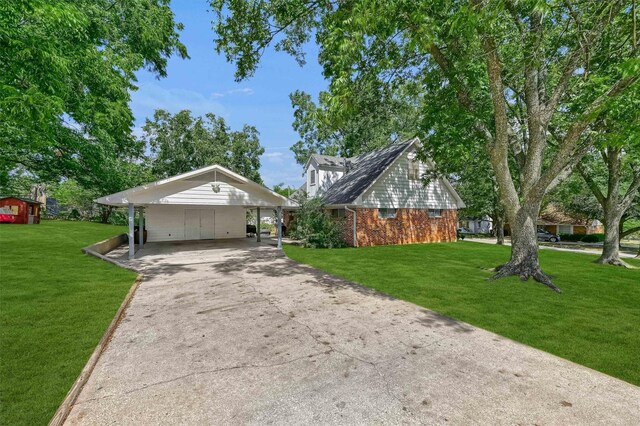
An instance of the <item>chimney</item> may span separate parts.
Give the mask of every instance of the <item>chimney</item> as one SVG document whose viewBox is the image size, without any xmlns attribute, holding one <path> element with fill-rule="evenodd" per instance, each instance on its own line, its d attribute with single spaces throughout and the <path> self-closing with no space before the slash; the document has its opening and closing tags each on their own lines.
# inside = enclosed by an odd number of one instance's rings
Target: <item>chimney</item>
<svg viewBox="0 0 640 426">
<path fill-rule="evenodd" d="M 352 163 L 350 159 L 345 159 L 344 162 L 345 174 L 349 173 L 352 167 Z"/>
</svg>

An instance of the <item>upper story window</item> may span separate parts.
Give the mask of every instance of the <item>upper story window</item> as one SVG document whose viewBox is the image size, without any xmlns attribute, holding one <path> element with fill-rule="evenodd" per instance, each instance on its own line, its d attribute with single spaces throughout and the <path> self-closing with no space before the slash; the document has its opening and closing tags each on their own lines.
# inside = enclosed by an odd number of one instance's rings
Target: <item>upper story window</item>
<svg viewBox="0 0 640 426">
<path fill-rule="evenodd" d="M 379 218 L 383 219 L 396 218 L 397 214 L 397 209 L 393 208 L 379 208 L 378 211 Z"/>
<path fill-rule="evenodd" d="M 429 217 L 441 217 L 442 215 L 442 210 L 440 209 L 428 209 L 428 213 Z"/>
<path fill-rule="evenodd" d="M 315 170 L 311 170 L 310 173 L 310 184 L 311 186 L 316 185 L 316 172 Z"/>
<path fill-rule="evenodd" d="M 420 179 L 420 173 L 419 162 L 416 160 L 409 160 L 408 175 L 408 179 L 414 181 L 419 181 Z"/>
</svg>

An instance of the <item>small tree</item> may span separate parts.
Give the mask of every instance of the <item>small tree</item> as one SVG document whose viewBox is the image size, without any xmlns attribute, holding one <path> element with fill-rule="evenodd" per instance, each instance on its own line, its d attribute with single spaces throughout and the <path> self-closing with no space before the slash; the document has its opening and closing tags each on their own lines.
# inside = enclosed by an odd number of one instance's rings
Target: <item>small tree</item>
<svg viewBox="0 0 640 426">
<path fill-rule="evenodd" d="M 300 207 L 295 216 L 295 224 L 290 231 L 290 235 L 295 239 L 302 241 L 304 247 L 317 248 L 333 248 L 344 247 L 345 243 L 341 235 L 341 229 L 340 222 L 332 217 L 325 209 L 322 200 L 317 198 L 305 198 L 298 200 Z"/>
</svg>

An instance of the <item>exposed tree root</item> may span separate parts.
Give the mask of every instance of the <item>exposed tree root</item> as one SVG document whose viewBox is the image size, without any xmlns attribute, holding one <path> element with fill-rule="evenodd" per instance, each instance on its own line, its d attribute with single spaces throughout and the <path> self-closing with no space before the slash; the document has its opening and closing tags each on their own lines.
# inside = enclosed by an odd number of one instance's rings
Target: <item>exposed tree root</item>
<svg viewBox="0 0 640 426">
<path fill-rule="evenodd" d="M 607 258 L 599 257 L 595 262 L 599 264 L 606 264 L 610 265 L 623 267 L 629 269 L 635 269 L 635 267 L 625 262 L 620 258 L 618 257 L 613 257 Z"/>
<path fill-rule="evenodd" d="M 495 280 L 511 276 L 519 276 L 522 281 L 526 281 L 530 278 L 532 278 L 536 281 L 541 283 L 558 293 L 563 293 L 560 289 L 553 284 L 551 278 L 541 270 L 539 266 L 520 264 L 510 262 L 503 265 L 501 265 L 495 268 L 496 274 L 489 280 Z"/>
</svg>

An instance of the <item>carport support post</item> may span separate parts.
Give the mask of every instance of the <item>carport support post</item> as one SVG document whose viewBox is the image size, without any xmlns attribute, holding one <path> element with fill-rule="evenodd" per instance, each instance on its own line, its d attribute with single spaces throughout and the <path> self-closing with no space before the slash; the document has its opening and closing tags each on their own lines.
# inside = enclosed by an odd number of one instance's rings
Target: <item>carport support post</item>
<svg viewBox="0 0 640 426">
<path fill-rule="evenodd" d="M 278 249 L 282 249 L 282 207 L 278 205 L 277 210 L 277 247 Z"/>
<path fill-rule="evenodd" d="M 139 219 L 138 223 L 139 231 L 139 240 L 138 245 L 139 243 L 139 249 L 142 249 L 144 245 L 144 209 L 140 207 L 139 212 Z"/>
<path fill-rule="evenodd" d="M 135 252 L 134 229 L 134 204 L 129 202 L 128 207 L 128 232 L 129 254 L 129 259 L 134 259 Z"/>
<path fill-rule="evenodd" d="M 257 207 L 256 212 L 256 218 L 257 216 L 256 223 L 256 234 L 258 244 L 260 241 L 261 243 L 261 214 L 260 207 Z"/>
</svg>

